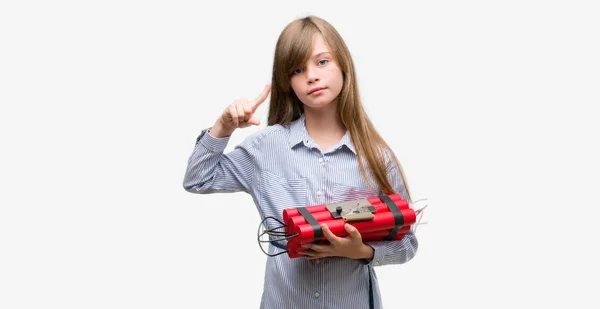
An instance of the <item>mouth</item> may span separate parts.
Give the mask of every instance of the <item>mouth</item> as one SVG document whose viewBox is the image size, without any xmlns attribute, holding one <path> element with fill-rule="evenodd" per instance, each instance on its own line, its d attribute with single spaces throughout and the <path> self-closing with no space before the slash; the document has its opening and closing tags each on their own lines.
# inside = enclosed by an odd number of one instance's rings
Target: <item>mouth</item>
<svg viewBox="0 0 600 309">
<path fill-rule="evenodd" d="M 311 89 L 308 93 L 310 96 L 310 94 L 314 94 L 322 92 L 322 90 L 327 89 L 323 87 L 319 87 Z"/>
</svg>

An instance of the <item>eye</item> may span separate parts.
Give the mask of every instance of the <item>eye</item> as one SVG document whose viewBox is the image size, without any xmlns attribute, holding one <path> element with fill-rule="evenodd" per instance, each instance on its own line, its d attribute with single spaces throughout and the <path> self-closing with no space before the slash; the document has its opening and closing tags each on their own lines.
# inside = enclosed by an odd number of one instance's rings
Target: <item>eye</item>
<svg viewBox="0 0 600 309">
<path fill-rule="evenodd" d="M 326 59 L 322 59 L 320 60 L 319 60 L 318 64 L 320 65 L 324 65 L 328 63 L 330 61 Z"/>
<path fill-rule="evenodd" d="M 302 69 L 298 69 L 294 70 L 291 74 L 292 75 L 296 75 L 302 73 Z"/>
</svg>

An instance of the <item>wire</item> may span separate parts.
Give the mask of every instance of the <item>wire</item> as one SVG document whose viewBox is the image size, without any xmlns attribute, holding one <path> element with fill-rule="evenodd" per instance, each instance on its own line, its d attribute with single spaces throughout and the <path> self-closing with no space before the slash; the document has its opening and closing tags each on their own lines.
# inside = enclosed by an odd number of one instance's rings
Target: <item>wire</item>
<svg viewBox="0 0 600 309">
<path fill-rule="evenodd" d="M 258 228 L 257 235 L 257 239 L 260 249 L 267 255 L 271 257 L 277 256 L 289 252 L 284 245 L 278 243 L 278 242 L 288 240 L 298 236 L 300 234 L 288 235 L 283 231 L 275 231 L 278 229 L 284 228 L 287 226 L 283 222 L 276 218 L 271 216 L 266 216 L 261 222 Z M 285 250 L 275 254 L 271 254 L 265 251 L 261 243 L 269 243 L 278 248 Z M 269 219 L 277 221 L 280 225 L 273 228 L 270 228 L 264 223 Z M 266 234 L 269 236 L 269 240 L 261 240 L 261 237 Z M 261 233 L 261 227 L 266 229 Z"/>
<path fill-rule="evenodd" d="M 417 222 L 413 226 L 413 233 L 416 233 L 417 229 L 417 227 L 421 224 L 426 224 L 426 222 L 424 223 L 420 223 L 421 219 L 422 220 L 424 213 L 423 211 L 427 208 L 428 204 L 425 204 L 425 206 L 415 211 L 415 213 L 419 218 Z M 413 205 L 421 201 L 427 201 L 428 199 L 424 198 L 426 199 L 421 199 L 417 200 L 412 203 Z"/>
</svg>

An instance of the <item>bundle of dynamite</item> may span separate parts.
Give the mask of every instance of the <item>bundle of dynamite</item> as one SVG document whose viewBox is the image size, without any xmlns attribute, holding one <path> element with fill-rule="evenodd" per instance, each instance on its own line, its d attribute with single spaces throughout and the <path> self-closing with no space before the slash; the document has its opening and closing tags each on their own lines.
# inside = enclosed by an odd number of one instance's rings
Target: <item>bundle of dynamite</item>
<svg viewBox="0 0 600 309">
<path fill-rule="evenodd" d="M 270 235 L 282 236 L 288 241 L 285 250 L 290 258 L 305 256 L 298 251 L 306 250 L 300 245 L 310 243 L 326 244 L 330 242 L 322 235 L 321 224 L 325 224 L 333 234 L 339 237 L 344 237 L 348 235 L 344 227 L 346 223 L 353 225 L 360 233 L 363 241 L 390 240 L 400 240 L 416 221 L 417 213 L 410 207 L 409 203 L 398 194 L 389 194 L 344 202 L 283 209 L 283 222 L 277 220 L 282 224 L 283 232 L 276 232 L 272 229 L 266 232 Z"/>
</svg>

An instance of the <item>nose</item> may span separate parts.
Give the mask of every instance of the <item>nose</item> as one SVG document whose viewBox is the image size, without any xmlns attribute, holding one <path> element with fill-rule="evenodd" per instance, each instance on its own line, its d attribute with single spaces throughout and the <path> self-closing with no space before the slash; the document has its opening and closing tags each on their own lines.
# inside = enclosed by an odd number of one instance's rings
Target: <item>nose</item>
<svg viewBox="0 0 600 309">
<path fill-rule="evenodd" d="M 316 68 L 310 66 L 306 68 L 306 70 L 307 82 L 310 84 L 319 81 L 319 77 L 318 77 Z"/>
</svg>

